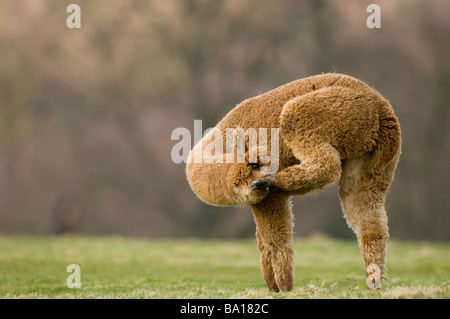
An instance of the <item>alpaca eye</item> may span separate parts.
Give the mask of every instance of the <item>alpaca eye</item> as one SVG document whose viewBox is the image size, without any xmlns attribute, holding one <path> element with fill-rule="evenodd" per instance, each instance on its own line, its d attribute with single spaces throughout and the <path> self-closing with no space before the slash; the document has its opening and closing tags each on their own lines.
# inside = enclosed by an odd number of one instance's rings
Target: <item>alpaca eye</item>
<svg viewBox="0 0 450 319">
<path fill-rule="evenodd" d="M 253 164 L 250 164 L 252 168 L 252 169 L 259 170 L 261 166 L 260 165 L 256 163 L 251 163 Z"/>
</svg>

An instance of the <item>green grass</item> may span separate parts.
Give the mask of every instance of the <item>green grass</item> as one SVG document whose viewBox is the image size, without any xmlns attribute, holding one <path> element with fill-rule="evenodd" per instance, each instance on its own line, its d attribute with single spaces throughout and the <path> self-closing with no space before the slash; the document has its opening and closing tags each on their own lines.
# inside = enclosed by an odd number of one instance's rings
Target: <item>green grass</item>
<svg viewBox="0 0 450 319">
<path fill-rule="evenodd" d="M 365 274 L 362 261 L 356 241 L 338 241 L 320 237 L 299 240 L 295 242 L 296 277 L 293 291 L 288 293 L 269 293 L 262 279 L 255 240 L 224 241 L 218 240 L 146 240 L 111 237 L 6 237 L 0 238 L 0 298 L 449 298 L 450 268 L 450 243 L 423 243 L 390 241 L 388 247 L 388 278 L 381 291 L 367 291 L 365 287 Z M 67 274 L 66 269 L 69 264 L 78 264 L 81 268 L 82 287 L 70 289 L 66 285 Z"/>
</svg>

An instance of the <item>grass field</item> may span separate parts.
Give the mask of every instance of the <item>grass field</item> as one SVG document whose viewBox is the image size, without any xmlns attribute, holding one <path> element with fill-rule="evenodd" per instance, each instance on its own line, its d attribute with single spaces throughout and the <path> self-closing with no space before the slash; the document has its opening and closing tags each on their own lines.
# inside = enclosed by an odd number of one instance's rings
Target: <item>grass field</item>
<svg viewBox="0 0 450 319">
<path fill-rule="evenodd" d="M 214 240 L 145 240 L 114 237 L 6 237 L 0 238 L 0 298 L 449 298 L 450 270 L 450 243 L 419 243 L 390 241 L 388 248 L 388 280 L 380 291 L 367 291 L 365 287 L 365 277 L 362 259 L 356 241 L 338 241 L 320 237 L 296 240 L 295 245 L 296 277 L 293 291 L 288 293 L 269 293 L 262 278 L 259 266 L 259 253 L 256 248 L 255 240 L 224 241 Z M 70 273 L 66 272 L 68 264 L 79 264 L 81 271 L 81 288 L 68 288 L 65 283 Z"/>
</svg>

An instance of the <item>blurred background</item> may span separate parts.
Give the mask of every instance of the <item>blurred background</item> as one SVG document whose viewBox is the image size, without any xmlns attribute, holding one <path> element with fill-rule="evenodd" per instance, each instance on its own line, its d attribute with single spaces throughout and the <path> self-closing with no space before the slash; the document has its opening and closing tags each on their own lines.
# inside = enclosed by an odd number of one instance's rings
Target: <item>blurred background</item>
<svg viewBox="0 0 450 319">
<path fill-rule="evenodd" d="M 3 0 L 0 6 L 0 235 L 46 235 L 67 233 L 156 237 L 198 237 L 231 238 L 254 237 L 255 228 L 250 208 L 218 208 L 205 205 L 192 194 L 185 177 L 185 165 L 172 163 L 170 153 L 177 141 L 171 141 L 171 132 L 179 126 L 193 131 L 194 119 L 203 119 L 203 129 L 213 126 L 232 108 L 241 101 L 296 79 L 324 72 L 346 73 L 366 81 L 390 100 L 400 121 L 403 135 L 403 152 L 387 202 L 391 237 L 396 239 L 444 241 L 450 239 L 450 183 L 449 179 L 450 133 L 450 2 L 445 0 L 385 0 L 345 1 L 300 0 L 294 1 L 240 0 L 93 1 Z M 355 238 L 342 216 L 336 185 L 315 196 L 294 198 L 295 236 L 306 236 L 317 233 L 340 238 Z M 366 7 L 373 2 L 381 6 L 381 29 L 368 29 Z M 68 29 L 66 8 L 71 2 L 81 6 L 81 29 Z"/>
</svg>

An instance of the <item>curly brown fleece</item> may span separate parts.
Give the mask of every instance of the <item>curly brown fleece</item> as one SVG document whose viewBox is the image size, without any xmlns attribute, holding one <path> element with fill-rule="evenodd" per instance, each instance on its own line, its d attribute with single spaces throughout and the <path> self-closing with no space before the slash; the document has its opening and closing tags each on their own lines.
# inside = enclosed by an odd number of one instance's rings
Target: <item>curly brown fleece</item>
<svg viewBox="0 0 450 319">
<path fill-rule="evenodd" d="M 251 207 L 256 225 L 256 235 L 261 256 L 261 265 L 263 277 L 271 291 L 288 291 L 292 289 L 294 277 L 293 248 L 293 218 L 290 199 L 293 195 L 302 195 L 339 180 L 341 205 L 348 223 L 356 234 L 365 264 L 368 288 L 379 289 L 386 274 L 385 259 L 385 248 L 388 235 L 387 217 L 384 207 L 386 194 L 391 183 L 400 154 L 401 142 L 400 126 L 389 102 L 377 92 L 362 82 L 350 76 L 339 74 L 323 74 L 294 81 L 261 95 L 246 100 L 236 106 L 217 124 L 216 129 L 225 134 L 226 128 L 267 128 L 270 141 L 270 128 L 279 128 L 279 169 L 275 174 L 264 175 L 255 163 L 248 163 L 248 148 L 245 163 L 224 163 L 188 162 L 186 171 L 189 184 L 198 197 L 210 205 L 225 206 L 246 204 Z M 190 156 L 203 151 L 213 139 L 211 134 L 204 137 L 193 149 Z"/>
</svg>

